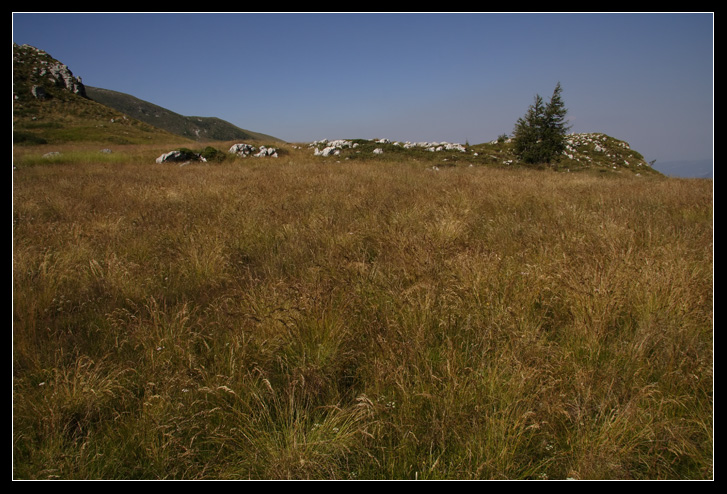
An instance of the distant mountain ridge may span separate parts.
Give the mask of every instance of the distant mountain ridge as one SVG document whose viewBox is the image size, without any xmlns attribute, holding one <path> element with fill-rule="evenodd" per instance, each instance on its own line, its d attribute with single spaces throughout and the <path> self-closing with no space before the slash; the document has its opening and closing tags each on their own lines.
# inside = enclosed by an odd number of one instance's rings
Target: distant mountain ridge
<svg viewBox="0 0 727 494">
<path fill-rule="evenodd" d="M 199 141 L 218 141 L 241 140 L 273 141 L 282 142 L 282 140 L 271 136 L 243 129 L 221 119 L 213 117 L 184 116 L 143 100 L 127 94 L 107 89 L 85 86 L 86 96 L 92 100 L 114 109 L 133 118 L 180 136 Z"/>
</svg>

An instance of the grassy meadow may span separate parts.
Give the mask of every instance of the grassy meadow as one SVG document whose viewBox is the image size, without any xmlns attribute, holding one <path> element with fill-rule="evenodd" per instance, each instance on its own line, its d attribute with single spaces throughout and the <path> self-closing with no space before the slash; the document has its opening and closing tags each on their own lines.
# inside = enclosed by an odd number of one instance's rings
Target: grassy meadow
<svg viewBox="0 0 727 494">
<path fill-rule="evenodd" d="M 707 180 L 458 166 L 436 169 L 418 160 L 338 160 L 291 148 L 279 158 L 228 160 L 220 164 L 158 165 L 153 159 L 169 150 L 127 145 L 107 155 L 71 148 L 48 163 L 35 148 L 16 150 L 13 178 L 13 478 L 29 479 L 712 479 L 713 467 L 713 183 Z"/>
</svg>

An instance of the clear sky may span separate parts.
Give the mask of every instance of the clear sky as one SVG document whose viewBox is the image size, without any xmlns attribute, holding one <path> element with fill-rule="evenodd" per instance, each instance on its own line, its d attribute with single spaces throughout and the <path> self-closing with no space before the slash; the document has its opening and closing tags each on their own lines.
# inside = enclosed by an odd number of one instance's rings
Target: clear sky
<svg viewBox="0 0 727 494">
<path fill-rule="evenodd" d="M 329 138 L 385 138 L 404 141 L 442 141 L 478 144 L 512 132 L 516 120 L 524 115 L 537 93 L 547 100 L 559 81 L 573 132 L 602 132 L 630 143 L 648 162 L 713 158 L 714 68 L 714 14 L 708 13 L 284 13 L 13 13 L 13 42 L 36 46 L 63 63 L 87 85 L 126 93 L 186 116 L 215 116 L 249 130 L 269 134 L 293 143 Z"/>
</svg>

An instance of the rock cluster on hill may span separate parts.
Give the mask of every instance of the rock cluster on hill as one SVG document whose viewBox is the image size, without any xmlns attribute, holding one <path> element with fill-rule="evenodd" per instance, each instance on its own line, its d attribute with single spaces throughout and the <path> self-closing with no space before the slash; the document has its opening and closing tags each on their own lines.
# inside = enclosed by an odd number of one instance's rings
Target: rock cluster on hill
<svg viewBox="0 0 727 494">
<path fill-rule="evenodd" d="M 229 149 L 229 153 L 242 157 L 254 156 L 252 157 L 278 157 L 277 150 L 276 148 L 262 146 L 258 149 L 250 144 L 244 143 L 239 143 L 234 145 Z"/>
<path fill-rule="evenodd" d="M 163 154 L 156 159 L 156 163 L 185 162 L 190 162 L 194 161 L 198 162 L 219 161 L 221 152 L 211 147 L 207 147 L 202 153 L 198 153 L 185 149 L 174 150 Z M 260 146 L 259 149 L 247 143 L 239 143 L 232 146 L 228 152 L 237 156 L 244 157 L 250 156 L 257 157 L 278 157 L 277 149 L 272 147 Z"/>
<path fill-rule="evenodd" d="M 563 153 L 564 157 L 577 162 L 592 163 L 596 158 L 601 166 L 608 165 L 613 168 L 626 167 L 646 167 L 650 165 L 637 153 L 633 152 L 627 142 L 614 139 L 602 133 L 581 133 L 566 135 L 566 147 Z"/>
<path fill-rule="evenodd" d="M 466 149 L 464 145 L 458 143 L 438 142 L 415 142 L 417 143 L 406 142 L 402 144 L 394 142 L 395 145 L 401 145 L 406 148 L 410 148 L 419 147 L 426 149 L 433 152 L 444 151 L 453 151 L 466 152 Z"/>
<path fill-rule="evenodd" d="M 308 145 L 314 149 L 314 156 L 323 156 L 325 157 L 335 155 L 339 155 L 341 150 L 347 148 L 354 148 L 358 147 L 358 144 L 351 141 L 342 139 L 330 141 L 327 139 L 323 139 L 318 141 L 314 141 Z"/>
<path fill-rule="evenodd" d="M 443 151 L 455 151 L 466 152 L 465 146 L 457 143 L 439 142 L 409 142 L 391 141 L 385 138 L 380 139 L 373 139 L 372 142 L 383 144 L 389 144 L 403 147 L 407 149 L 414 148 L 422 148 L 432 152 Z M 348 148 L 354 148 L 358 147 L 358 143 L 350 140 L 339 139 L 330 141 L 326 139 L 314 141 L 308 145 L 314 150 L 314 155 L 319 156 L 332 156 L 339 155 L 342 150 Z M 383 154 L 383 148 L 375 148 L 373 154 Z"/>
<path fill-rule="evenodd" d="M 31 84 L 31 93 L 37 99 L 47 99 L 50 95 L 48 89 L 53 88 L 63 89 L 79 96 L 86 97 L 85 87 L 81 81 L 81 77 L 76 77 L 67 66 L 54 59 L 44 51 L 26 44 L 18 46 L 14 44 L 14 63 L 19 66 L 27 64 L 30 71 L 26 76 Z"/>
</svg>

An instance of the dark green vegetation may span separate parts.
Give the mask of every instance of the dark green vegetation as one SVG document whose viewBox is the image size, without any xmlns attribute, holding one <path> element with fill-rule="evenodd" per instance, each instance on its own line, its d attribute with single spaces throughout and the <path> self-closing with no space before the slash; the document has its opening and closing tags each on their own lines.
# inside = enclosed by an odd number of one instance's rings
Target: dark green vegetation
<svg viewBox="0 0 727 494">
<path fill-rule="evenodd" d="M 516 122 L 513 138 L 516 155 L 525 163 L 534 164 L 550 164 L 560 158 L 566 149 L 566 135 L 569 128 L 565 119 L 567 112 L 561 95 L 562 89 L 558 82 L 547 105 L 540 95 L 536 95 L 534 103 L 529 107 L 527 113 Z"/>
</svg>

